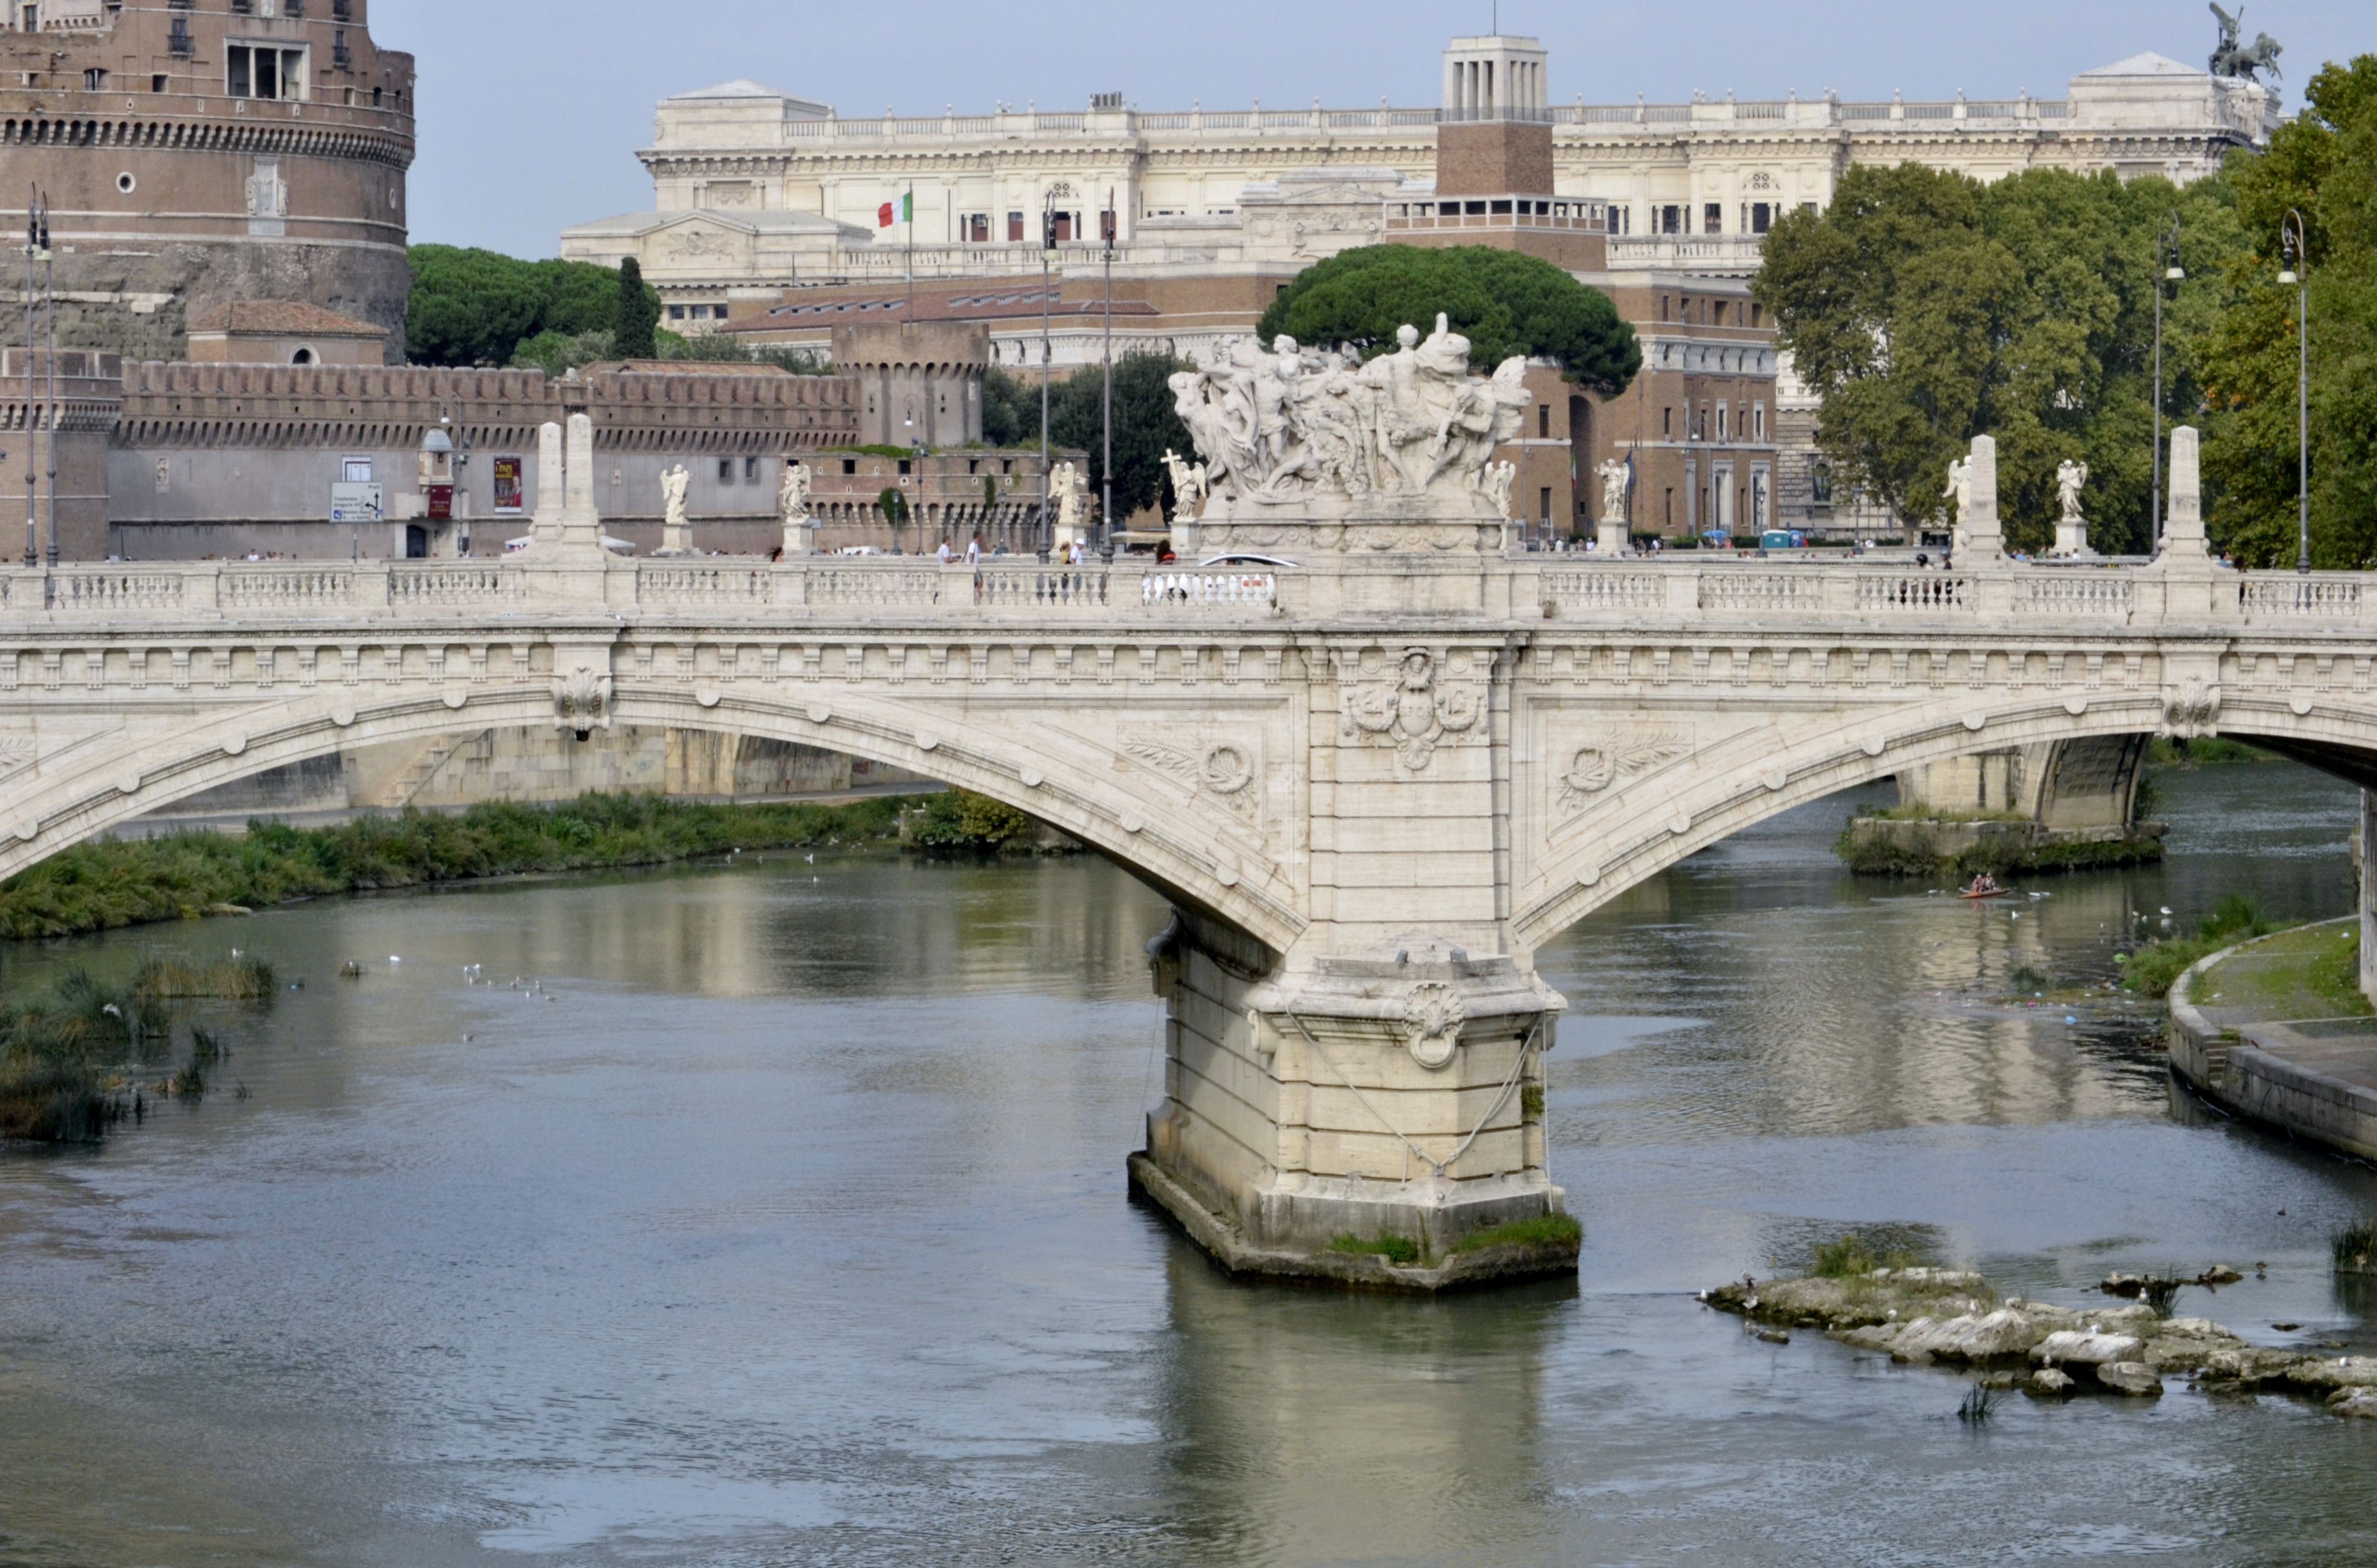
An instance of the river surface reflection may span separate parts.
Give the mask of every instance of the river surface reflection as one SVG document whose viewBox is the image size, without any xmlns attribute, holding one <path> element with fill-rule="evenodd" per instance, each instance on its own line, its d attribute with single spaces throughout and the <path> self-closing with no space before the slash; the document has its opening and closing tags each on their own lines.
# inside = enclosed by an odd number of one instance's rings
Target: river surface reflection
<svg viewBox="0 0 2377 1568">
<path fill-rule="evenodd" d="M 1552 1060 L 1553 1167 L 1587 1228 L 1581 1281 L 1427 1303 L 1235 1285 L 1122 1194 L 1120 1165 L 1161 1075 L 1141 943 L 1165 922 L 1161 901 L 1100 861 L 976 868 L 742 856 L 734 867 L 336 902 L 6 954 L 12 986 L 75 962 L 123 973 L 150 952 L 264 952 L 304 986 L 266 1009 L 209 1008 L 235 1048 L 213 1095 L 85 1153 L 0 1155 L 0 1563 L 1130 1563 L 1947 1562 L 2108 1554 L 2180 1563 L 2331 1562 L 2368 1552 L 2377 1431 L 2296 1403 L 2010 1406 L 1978 1432 L 1958 1425 L 1954 1378 L 1859 1360 L 1820 1336 L 1768 1347 L 1691 1302 L 1690 1289 L 1798 1257 L 1846 1226 L 1888 1227 L 2026 1292 L 2075 1303 L 2106 1269 L 2267 1261 L 2270 1279 L 2180 1300 L 2253 1336 L 2371 1346 L 2371 1318 L 2329 1286 L 2329 1230 L 2377 1204 L 2377 1178 L 2218 1120 L 2169 1093 L 2148 1007 L 2025 1008 L 2007 998 L 2016 968 L 2080 983 L 2109 979 L 2137 913 L 2185 920 L 2236 888 L 2283 915 L 2340 914 L 2350 899 L 2348 792 L 2275 764 L 2161 775 L 2174 852 L 2162 867 L 2041 882 L 2053 896 L 1988 909 L 1845 875 L 1827 850 L 1851 798 L 1804 808 L 1689 862 L 1574 929 L 1539 961 L 1572 1005 Z"/>
</svg>

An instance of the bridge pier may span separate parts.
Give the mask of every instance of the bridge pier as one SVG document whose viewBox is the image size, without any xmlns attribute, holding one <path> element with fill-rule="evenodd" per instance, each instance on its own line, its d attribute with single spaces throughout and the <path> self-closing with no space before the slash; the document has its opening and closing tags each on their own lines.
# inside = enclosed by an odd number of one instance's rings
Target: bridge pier
<svg viewBox="0 0 2377 1568">
<path fill-rule="evenodd" d="M 1574 1271 L 1577 1249 L 1572 1236 L 1502 1237 L 1499 1228 L 1562 1214 L 1565 1197 L 1546 1168 L 1543 1059 L 1563 1001 L 1519 961 L 1415 932 L 1357 955 L 1276 956 L 1243 934 L 1189 911 L 1177 911 L 1172 925 L 1149 945 L 1155 987 L 1166 1003 L 1165 1099 L 1148 1118 L 1146 1149 L 1130 1162 L 1131 1182 L 1234 1273 L 1312 1277 L 1426 1291 L 1487 1279 Z M 1408 1244 L 1392 1254 L 1371 1250 L 1385 1239 Z"/>
</svg>

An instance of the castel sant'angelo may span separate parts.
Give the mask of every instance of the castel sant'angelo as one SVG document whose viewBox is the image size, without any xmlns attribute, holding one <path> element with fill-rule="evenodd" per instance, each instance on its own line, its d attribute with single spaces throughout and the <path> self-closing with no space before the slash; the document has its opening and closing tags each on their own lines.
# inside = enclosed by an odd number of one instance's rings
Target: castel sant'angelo
<svg viewBox="0 0 2377 1568">
<path fill-rule="evenodd" d="M 413 56 L 373 45 L 365 0 L 19 0 L 0 22 L 0 221 L 22 233 L 26 201 L 36 187 L 50 205 L 60 341 L 143 359 L 185 359 L 189 320 L 242 299 L 303 302 L 388 329 L 388 358 L 400 364 L 408 289 L 406 173 L 414 154 Z M 12 252 L 0 259 L 0 298 L 18 303 L 24 285 Z"/>
</svg>

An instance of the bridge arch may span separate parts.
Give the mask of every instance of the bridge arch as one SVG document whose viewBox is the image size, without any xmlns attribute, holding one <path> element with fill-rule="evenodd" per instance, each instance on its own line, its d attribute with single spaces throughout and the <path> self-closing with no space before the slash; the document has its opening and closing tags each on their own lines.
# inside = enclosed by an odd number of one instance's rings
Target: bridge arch
<svg viewBox="0 0 2377 1568">
<path fill-rule="evenodd" d="M 1284 868 L 1255 829 L 1194 797 L 1171 799 L 1141 775 L 1120 775 L 1067 731 L 1026 712 L 951 711 L 949 703 L 908 702 L 854 687 L 749 691 L 616 680 L 605 705 L 607 723 L 792 741 L 908 770 L 1009 805 L 1090 844 L 1169 898 L 1284 952 L 1308 923 Z M 231 708 L 206 709 L 172 730 L 125 729 L 75 748 L 71 767 L 27 771 L 8 779 L 11 819 L 0 821 L 0 880 L 76 844 L 220 784 L 352 748 L 449 734 L 459 728 L 552 729 L 556 703 L 551 677 L 536 675 L 436 690 L 415 687 L 321 687 Z"/>
<path fill-rule="evenodd" d="M 2214 724 L 2172 724 L 2162 692 L 2150 689 L 2072 694 L 2050 691 L 1943 693 L 1932 700 L 1885 711 L 1817 714 L 1746 725 L 1672 764 L 1630 779 L 1618 797 L 1550 837 L 1541 860 L 1516 890 L 1512 927 L 1515 942 L 1528 953 L 1659 872 L 1748 827 L 1831 795 L 1986 748 L 2152 734 L 2220 734 L 2258 744 L 2365 787 L 2377 787 L 2377 709 L 2331 698 L 2231 699 Z"/>
</svg>

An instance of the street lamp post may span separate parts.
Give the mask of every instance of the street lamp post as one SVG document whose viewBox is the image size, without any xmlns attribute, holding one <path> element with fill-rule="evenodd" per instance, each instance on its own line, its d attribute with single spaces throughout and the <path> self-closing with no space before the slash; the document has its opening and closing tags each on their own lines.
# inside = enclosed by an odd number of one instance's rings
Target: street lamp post
<svg viewBox="0 0 2377 1568">
<path fill-rule="evenodd" d="M 37 188 L 29 199 L 26 288 L 25 292 L 27 344 L 25 367 L 26 445 L 25 454 L 27 501 L 26 542 L 23 564 L 30 569 L 40 565 L 36 458 L 38 432 L 38 415 L 34 384 L 34 365 L 37 353 L 36 281 L 35 265 L 45 250 L 41 197 Z"/>
<path fill-rule="evenodd" d="M 1115 553 L 1112 492 L 1112 397 L 1113 386 L 1112 322 L 1112 271 L 1117 223 L 1111 187 L 1108 203 L 1102 219 L 1105 301 L 1103 357 L 1105 383 L 1103 390 L 1104 441 L 1101 509 L 1099 527 L 1101 558 L 1110 566 Z"/>
<path fill-rule="evenodd" d="M 2162 491 L 2163 423 L 2165 411 L 2162 355 L 2162 328 L 2164 295 L 2168 283 L 2183 281 L 2185 275 L 2179 259 L 2180 217 L 2172 212 L 2156 238 L 2155 264 L 2154 412 L 2152 506 L 2149 521 L 2149 539 L 2159 549 L 2164 516 Z"/>
<path fill-rule="evenodd" d="M 1039 514 L 1036 530 L 1036 556 L 1044 565 L 1049 560 L 1051 540 L 1048 514 L 1050 468 L 1049 419 L 1050 415 L 1051 334 L 1051 267 L 1057 254 L 1055 196 L 1052 190 L 1044 200 L 1042 260 L 1044 272 L 1041 407 L 1041 454 Z"/>
<path fill-rule="evenodd" d="M 2299 289 L 2298 318 L 2299 356 L 2299 573 L 2307 574 L 2311 569 L 2308 476 L 2308 281 L 2307 246 L 2303 221 L 2299 210 L 2290 209 L 2282 221 L 2282 252 L 2286 259 L 2278 279 L 2281 284 L 2296 284 Z"/>
</svg>

